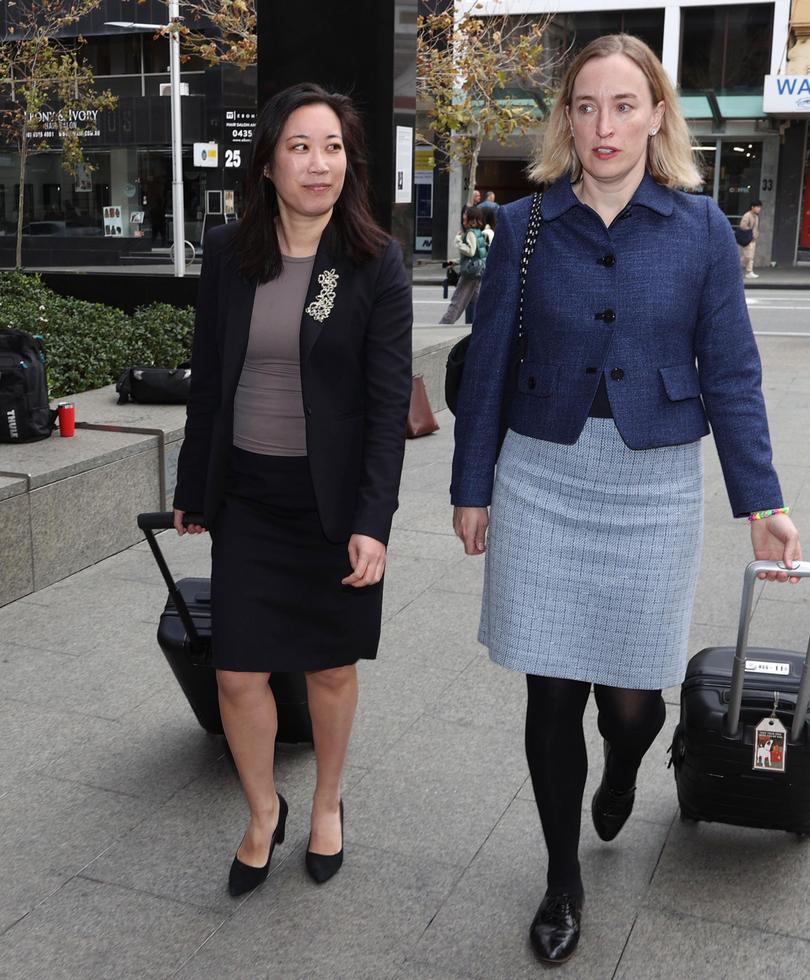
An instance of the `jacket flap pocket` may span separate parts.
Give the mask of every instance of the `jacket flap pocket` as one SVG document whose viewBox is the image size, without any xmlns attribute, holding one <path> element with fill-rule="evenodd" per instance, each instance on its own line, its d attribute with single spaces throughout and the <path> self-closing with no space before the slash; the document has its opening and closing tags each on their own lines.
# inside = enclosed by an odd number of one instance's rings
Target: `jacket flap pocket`
<svg viewBox="0 0 810 980">
<path fill-rule="evenodd" d="M 559 369 L 559 365 L 547 364 L 535 364 L 525 363 L 521 368 L 518 387 L 519 391 L 541 397 L 548 397 L 554 390 Z"/>
<path fill-rule="evenodd" d="M 672 402 L 700 396 L 701 392 L 698 371 L 693 363 L 689 363 L 667 367 L 663 367 L 659 369 L 667 395 Z"/>
</svg>

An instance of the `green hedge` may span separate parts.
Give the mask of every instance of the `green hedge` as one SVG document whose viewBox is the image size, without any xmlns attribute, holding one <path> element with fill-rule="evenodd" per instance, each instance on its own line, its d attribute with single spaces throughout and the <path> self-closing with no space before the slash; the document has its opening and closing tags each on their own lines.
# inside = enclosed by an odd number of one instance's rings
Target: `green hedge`
<svg viewBox="0 0 810 980">
<path fill-rule="evenodd" d="M 131 316 L 113 307 L 57 295 L 45 286 L 38 275 L 16 272 L 0 273 L 0 328 L 7 327 L 43 335 L 48 361 L 50 395 L 52 399 L 104 386 L 117 380 L 124 368 L 134 365 L 175 366 L 190 357 L 195 312 L 190 308 L 177 308 L 168 304 L 156 303 L 139 308 Z"/>
</svg>

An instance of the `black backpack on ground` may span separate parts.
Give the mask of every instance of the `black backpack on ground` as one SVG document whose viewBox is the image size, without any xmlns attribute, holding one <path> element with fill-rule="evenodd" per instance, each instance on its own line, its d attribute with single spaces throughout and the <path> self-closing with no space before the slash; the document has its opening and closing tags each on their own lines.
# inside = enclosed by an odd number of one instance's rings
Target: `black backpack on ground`
<svg viewBox="0 0 810 980">
<path fill-rule="evenodd" d="M 16 329 L 0 329 L 0 443 L 14 443 L 48 438 L 53 430 L 57 412 L 51 410 L 49 405 L 44 346 L 41 338 Z"/>
</svg>

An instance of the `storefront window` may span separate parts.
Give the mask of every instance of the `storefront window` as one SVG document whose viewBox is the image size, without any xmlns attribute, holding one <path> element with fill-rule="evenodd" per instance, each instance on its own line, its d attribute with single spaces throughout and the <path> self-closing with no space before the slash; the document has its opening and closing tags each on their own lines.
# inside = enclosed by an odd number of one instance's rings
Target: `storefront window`
<svg viewBox="0 0 810 980">
<path fill-rule="evenodd" d="M 751 4 L 735 6 L 697 7 L 684 7 L 682 13 L 680 84 L 683 92 L 713 90 L 720 94 L 754 94 L 762 91 L 762 80 L 770 68 L 773 4 Z"/>
<path fill-rule="evenodd" d="M 118 36 L 98 36 L 87 38 L 84 44 L 79 45 L 80 58 L 87 62 L 95 75 L 122 75 L 141 74 L 141 52 L 142 36 L 137 34 Z"/>
<path fill-rule="evenodd" d="M 720 173 L 718 191 L 718 203 L 722 211 L 735 223 L 748 209 L 752 201 L 758 199 L 761 174 L 762 152 L 762 142 L 728 141 L 721 144 L 720 161 Z"/>
<path fill-rule="evenodd" d="M 575 53 L 597 38 L 606 34 L 627 33 L 638 37 L 647 43 L 658 56 L 662 55 L 664 22 L 664 8 L 646 10 L 616 11 L 595 11 L 558 15 L 554 18 L 552 32 L 554 39 L 551 43 L 559 50 L 572 49 Z"/>
</svg>

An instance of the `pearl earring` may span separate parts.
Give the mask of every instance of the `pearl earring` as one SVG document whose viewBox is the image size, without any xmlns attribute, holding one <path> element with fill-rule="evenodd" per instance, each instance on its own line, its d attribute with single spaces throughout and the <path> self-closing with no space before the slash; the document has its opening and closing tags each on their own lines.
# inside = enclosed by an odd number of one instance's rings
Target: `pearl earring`
<svg viewBox="0 0 810 980">
<path fill-rule="evenodd" d="M 654 128 L 650 130 L 650 136 L 654 136 L 656 135 L 658 130 L 655 128 Z"/>
</svg>

